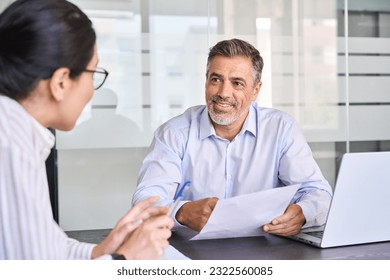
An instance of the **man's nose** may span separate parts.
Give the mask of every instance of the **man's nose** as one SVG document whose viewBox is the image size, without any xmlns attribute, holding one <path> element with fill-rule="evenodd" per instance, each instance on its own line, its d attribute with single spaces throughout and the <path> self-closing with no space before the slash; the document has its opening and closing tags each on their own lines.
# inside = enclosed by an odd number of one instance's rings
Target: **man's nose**
<svg viewBox="0 0 390 280">
<path fill-rule="evenodd" d="M 221 96 L 223 98 L 231 97 L 233 93 L 233 88 L 230 83 L 226 82 L 224 82 L 223 84 L 222 82 L 219 92 L 219 96 Z"/>
</svg>

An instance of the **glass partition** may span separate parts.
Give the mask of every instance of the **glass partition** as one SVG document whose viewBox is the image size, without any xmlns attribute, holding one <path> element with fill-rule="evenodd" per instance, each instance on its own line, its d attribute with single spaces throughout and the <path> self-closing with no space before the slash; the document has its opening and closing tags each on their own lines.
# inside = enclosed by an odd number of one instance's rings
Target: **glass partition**
<svg viewBox="0 0 390 280">
<path fill-rule="evenodd" d="M 93 20 L 98 37 L 99 64 L 111 73 L 102 89 L 98 90 L 79 118 L 76 128 L 70 132 L 57 131 L 59 223 L 66 230 L 110 228 L 129 207 L 136 184 L 138 170 L 157 127 L 170 118 L 181 113 L 190 106 L 204 104 L 204 92 L 206 61 L 209 48 L 220 40 L 237 37 L 248 41 L 259 49 L 264 59 L 263 84 L 258 100 L 260 106 L 276 108 L 288 112 L 298 120 L 313 151 L 314 156 L 325 176 L 334 187 L 339 161 L 345 152 L 390 150 L 390 131 L 386 125 L 390 118 L 390 31 L 390 2 L 385 0 L 361 1 L 325 0 L 282 0 L 278 1 L 258 0 L 113 0 L 74 0 Z M 0 7 L 4 7 L 7 1 L 0 1 Z"/>
</svg>

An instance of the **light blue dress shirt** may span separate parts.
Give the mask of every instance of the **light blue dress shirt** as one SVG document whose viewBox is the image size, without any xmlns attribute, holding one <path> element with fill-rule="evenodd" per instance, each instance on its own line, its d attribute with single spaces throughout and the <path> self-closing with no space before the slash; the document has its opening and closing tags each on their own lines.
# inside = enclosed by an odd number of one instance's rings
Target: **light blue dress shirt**
<svg viewBox="0 0 390 280">
<path fill-rule="evenodd" d="M 227 140 L 217 136 L 208 115 L 207 109 L 204 105 L 189 108 L 183 114 L 173 118 L 165 123 L 156 130 L 152 143 L 140 169 L 137 188 L 133 197 L 133 204 L 155 194 L 161 197 L 160 205 L 167 205 L 171 203 L 178 185 L 191 180 L 191 186 L 177 210 L 186 202 L 197 200 L 208 197 L 217 197 L 221 199 L 294 184 L 301 184 L 300 189 L 294 197 L 292 202 L 301 206 L 306 219 L 305 227 L 324 224 L 332 195 L 332 189 L 322 174 L 312 155 L 311 151 L 296 121 L 289 115 L 275 109 L 257 107 L 257 103 L 251 103 L 250 111 L 241 131 L 232 141 Z"/>
</svg>

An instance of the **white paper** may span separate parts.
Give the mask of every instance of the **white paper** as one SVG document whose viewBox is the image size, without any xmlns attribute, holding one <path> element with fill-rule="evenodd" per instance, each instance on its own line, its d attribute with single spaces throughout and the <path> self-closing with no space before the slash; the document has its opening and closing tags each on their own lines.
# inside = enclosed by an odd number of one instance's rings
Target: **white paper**
<svg viewBox="0 0 390 280">
<path fill-rule="evenodd" d="M 261 228 L 265 224 L 270 223 L 273 219 L 283 214 L 298 189 L 300 184 L 277 188 L 225 199 L 220 199 L 217 203 L 207 223 L 199 234 L 190 239 L 192 240 L 227 238 L 265 235 Z"/>
<path fill-rule="evenodd" d="M 189 260 L 189 258 L 187 257 L 175 248 L 173 246 L 169 245 L 165 248 L 164 253 L 162 259 L 167 260 Z"/>
</svg>

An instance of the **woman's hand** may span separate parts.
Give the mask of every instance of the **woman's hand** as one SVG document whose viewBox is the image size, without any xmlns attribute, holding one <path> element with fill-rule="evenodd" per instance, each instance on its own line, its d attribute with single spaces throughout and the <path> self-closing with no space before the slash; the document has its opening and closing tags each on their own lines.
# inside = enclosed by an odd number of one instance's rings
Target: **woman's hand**
<svg viewBox="0 0 390 280">
<path fill-rule="evenodd" d="M 171 235 L 171 229 L 173 226 L 173 220 L 166 214 L 168 210 L 166 207 L 165 215 L 154 216 L 144 222 L 132 233 L 126 241 L 117 251 L 118 254 L 124 255 L 126 259 L 136 259 L 140 260 L 147 259 L 155 259 L 162 256 L 165 248 L 169 245 L 168 239 Z"/>
<path fill-rule="evenodd" d="M 159 197 L 155 196 L 147 199 L 138 203 L 127 212 L 118 222 L 106 238 L 106 239 L 96 246 L 94 248 L 92 252 L 92 258 L 96 258 L 102 255 L 107 254 L 111 254 L 117 251 L 127 240 L 129 236 L 133 231 L 147 220 L 152 217 L 158 217 L 164 215 L 166 216 L 167 211 L 167 207 L 153 207 L 152 205 L 158 201 Z"/>
</svg>

